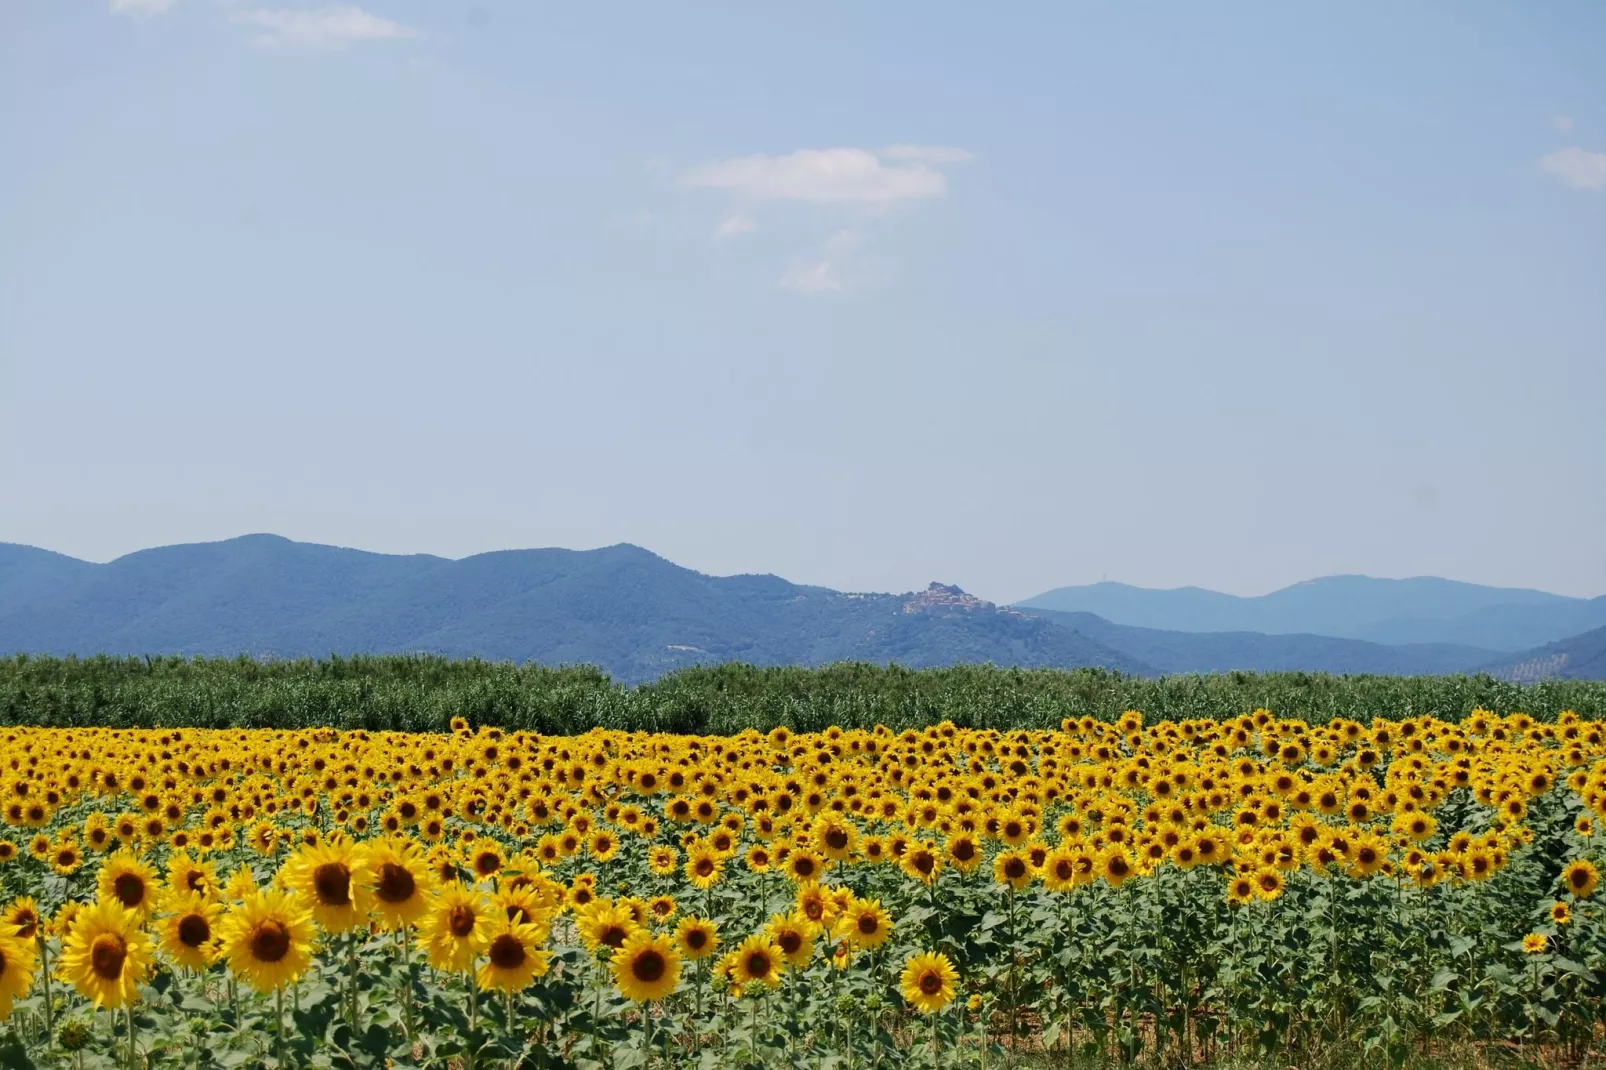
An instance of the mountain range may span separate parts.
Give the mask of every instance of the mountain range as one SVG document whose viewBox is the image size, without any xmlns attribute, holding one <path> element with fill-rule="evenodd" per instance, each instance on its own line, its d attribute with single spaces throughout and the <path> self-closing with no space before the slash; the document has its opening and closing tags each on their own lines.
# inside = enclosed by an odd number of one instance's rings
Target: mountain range
<svg viewBox="0 0 1606 1070">
<path fill-rule="evenodd" d="M 1533 651 L 1450 640 L 1386 643 L 1344 634 L 1290 631 L 1305 621 L 1355 631 L 1356 622 L 1462 621 L 1502 604 L 1529 608 L 1547 636 L 1554 619 L 1589 619 L 1574 604 L 1603 602 L 1432 581 L 1335 577 L 1311 582 L 1299 596 L 1273 599 L 1270 611 L 1222 608 L 1261 601 L 1203 591 L 1161 592 L 1110 584 L 1057 589 L 1015 606 L 997 606 L 944 583 L 906 594 L 847 593 L 764 575 L 708 576 L 628 544 L 587 551 L 548 549 L 498 551 L 455 560 L 426 555 L 389 555 L 252 535 L 224 541 L 153 548 L 98 565 L 34 547 L 0 543 L 0 654 L 159 654 L 284 657 L 391 652 L 423 652 L 500 660 L 595 664 L 622 681 L 636 683 L 697 662 L 812 665 L 852 660 L 920 667 L 978 661 L 1034 667 L 1100 666 L 1139 676 L 1248 669 L 1401 674 L 1489 671 L 1514 677 L 1606 676 L 1606 626 Z M 1179 595 L 1183 624 L 1235 623 L 1232 628 L 1185 628 L 1132 624 L 1131 615 L 1159 614 L 1154 596 Z M 1246 628 L 1232 613 L 1261 612 L 1279 628 Z M 1078 591 L 1105 600 L 1105 614 L 1077 607 Z"/>
<path fill-rule="evenodd" d="M 1113 623 L 1144 628 L 1194 632 L 1254 632 L 1272 634 L 1315 634 L 1387 644 L 1452 644 L 1515 653 L 1606 625 L 1606 596 L 1589 599 L 1567 597 L 1530 589 L 1489 587 L 1432 577 L 1388 579 L 1346 575 L 1312 579 L 1261 596 L 1243 597 L 1192 587 L 1156 590 L 1109 582 L 1053 589 L 1020 602 L 1016 608 L 1095 614 Z"/>
</svg>

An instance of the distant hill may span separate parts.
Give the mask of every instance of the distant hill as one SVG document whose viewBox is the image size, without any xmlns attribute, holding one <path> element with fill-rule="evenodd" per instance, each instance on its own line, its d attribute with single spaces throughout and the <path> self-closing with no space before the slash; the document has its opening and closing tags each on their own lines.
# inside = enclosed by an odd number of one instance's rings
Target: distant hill
<svg viewBox="0 0 1606 1070">
<path fill-rule="evenodd" d="M 1559 641 L 1513 655 L 1481 667 L 1485 671 L 1498 678 L 1520 683 L 1528 683 L 1550 679 L 1606 679 L 1606 626 Z"/>
<path fill-rule="evenodd" d="M 638 682 L 687 665 L 729 661 L 813 665 L 842 661 L 895 662 L 913 667 L 986 662 L 1027 667 L 1101 666 L 1134 674 L 1153 674 L 1149 665 L 1039 617 L 1013 612 L 939 584 L 915 595 L 847 594 L 764 575 L 713 577 L 682 568 L 631 544 L 586 551 L 555 549 L 504 551 L 451 560 L 426 555 L 393 556 L 254 535 L 219 542 L 161 547 L 96 565 L 29 547 L 0 543 L 0 653 L 322 656 L 334 653 L 423 652 L 501 660 L 596 664 L 621 681 Z"/>
<path fill-rule="evenodd" d="M 1057 588 L 1018 603 L 1018 608 L 1092 613 L 1116 624 L 1172 631 L 1323 635 L 1389 644 L 1449 644 L 1515 652 L 1606 625 L 1606 596 L 1593 599 L 1572 598 L 1529 589 L 1496 588 L 1429 577 L 1395 580 L 1356 576 L 1333 576 L 1303 582 L 1262 596 L 1244 598 L 1194 587 L 1158 591 L 1113 582 Z"/>
<path fill-rule="evenodd" d="M 1499 656 L 1489 649 L 1447 644 L 1414 644 L 1391 646 L 1359 640 L 1307 634 L 1268 634 L 1252 632 L 1182 632 L 1118 625 L 1093 614 L 1034 609 L 1029 611 L 1142 661 L 1164 674 L 1226 672 L 1236 670 L 1271 672 L 1298 670 L 1339 674 L 1427 675 L 1460 673 L 1481 667 Z"/>
</svg>

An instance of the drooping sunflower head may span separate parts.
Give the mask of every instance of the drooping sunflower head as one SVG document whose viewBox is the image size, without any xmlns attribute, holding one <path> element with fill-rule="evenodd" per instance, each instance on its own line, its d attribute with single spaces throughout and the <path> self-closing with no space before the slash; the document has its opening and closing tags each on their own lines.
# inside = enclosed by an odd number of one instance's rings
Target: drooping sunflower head
<svg viewBox="0 0 1606 1070">
<path fill-rule="evenodd" d="M 31 897 L 22 897 L 13 901 L 0 915 L 0 930 L 7 926 L 13 928 L 15 936 L 25 941 L 34 941 L 41 928 L 42 922 L 37 902 Z"/>
<path fill-rule="evenodd" d="M 623 946 L 627 939 L 640 929 L 629 907 L 605 901 L 598 900 L 576 915 L 576 926 L 583 942 L 588 949 L 594 951 L 604 947 L 614 951 Z"/>
</svg>

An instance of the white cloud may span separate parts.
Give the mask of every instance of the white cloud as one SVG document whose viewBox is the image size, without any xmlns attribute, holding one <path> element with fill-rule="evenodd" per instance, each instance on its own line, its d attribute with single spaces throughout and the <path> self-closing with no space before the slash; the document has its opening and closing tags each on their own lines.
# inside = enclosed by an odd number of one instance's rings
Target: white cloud
<svg viewBox="0 0 1606 1070">
<path fill-rule="evenodd" d="M 163 14 L 172 9 L 177 0 L 110 0 L 109 8 L 112 13 L 124 14 L 145 17 Z"/>
<path fill-rule="evenodd" d="M 821 256 L 814 258 L 795 258 L 779 282 L 785 288 L 802 294 L 811 295 L 845 291 L 849 285 L 849 275 L 853 272 L 855 256 L 863 241 L 863 237 L 858 231 L 842 230 L 831 235 L 822 245 Z"/>
<path fill-rule="evenodd" d="M 257 40 L 267 45 L 321 49 L 340 49 L 359 41 L 411 38 L 419 35 L 417 30 L 373 14 L 354 6 L 347 5 L 310 9 L 255 9 L 239 12 L 233 16 L 234 21 L 257 27 L 263 31 Z"/>
<path fill-rule="evenodd" d="M 1571 133 L 1574 126 L 1574 121 L 1571 117 L 1557 116 L 1552 121 L 1554 128 L 1563 133 Z"/>
<path fill-rule="evenodd" d="M 844 287 L 831 263 L 826 260 L 798 260 L 793 262 L 779 283 L 785 288 L 802 294 L 811 295 L 843 291 Z"/>
<path fill-rule="evenodd" d="M 962 163 L 968 162 L 974 158 L 973 154 L 961 148 L 940 146 L 925 146 L 905 144 L 896 144 L 883 149 L 880 155 L 884 158 L 903 161 L 917 161 L 931 164 Z"/>
<path fill-rule="evenodd" d="M 754 200 L 793 200 L 874 204 L 881 205 L 908 199 L 943 197 L 947 191 L 947 178 L 926 159 L 891 159 L 890 164 L 868 150 L 841 147 L 824 149 L 803 149 L 783 156 L 759 155 L 735 158 L 698 167 L 683 176 L 682 185 L 693 188 L 725 189 Z"/>
<path fill-rule="evenodd" d="M 749 217 L 737 214 L 728 217 L 721 221 L 714 233 L 715 240 L 721 240 L 750 232 L 757 229 L 757 223 Z"/>
<path fill-rule="evenodd" d="M 1566 185 L 1578 189 L 1606 189 L 1606 152 L 1591 152 L 1575 145 L 1541 157 L 1539 161 L 1540 168 Z"/>
</svg>

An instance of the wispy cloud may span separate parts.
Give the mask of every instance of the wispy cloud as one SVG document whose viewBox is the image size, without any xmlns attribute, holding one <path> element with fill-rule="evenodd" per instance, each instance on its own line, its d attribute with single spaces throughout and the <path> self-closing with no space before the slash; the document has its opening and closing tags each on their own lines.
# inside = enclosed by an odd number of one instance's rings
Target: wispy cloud
<svg viewBox="0 0 1606 1070">
<path fill-rule="evenodd" d="M 823 243 L 818 257 L 794 258 L 779 282 L 785 288 L 801 294 L 816 295 L 843 291 L 849 288 L 855 268 L 856 255 L 863 242 L 863 234 L 853 230 L 841 230 L 832 235 Z"/>
<path fill-rule="evenodd" d="M 722 241 L 757 229 L 761 204 L 780 202 L 801 202 L 818 206 L 834 227 L 870 228 L 896 205 L 945 197 L 950 187 L 942 167 L 964 163 L 974 158 L 969 151 L 955 147 L 896 144 L 879 150 L 845 147 L 802 149 L 781 155 L 759 154 L 720 160 L 696 167 L 680 175 L 681 188 L 722 191 L 734 202 L 712 232 L 715 240 Z M 851 290 L 873 275 L 859 250 L 865 241 L 864 229 L 837 229 L 815 249 L 794 253 L 779 281 L 781 286 L 799 294 L 818 295 Z"/>
<path fill-rule="evenodd" d="M 930 158 L 897 157 L 856 148 L 839 147 L 823 149 L 804 149 L 778 156 L 761 154 L 729 159 L 697 167 L 683 175 L 682 184 L 689 188 L 722 189 L 753 200 L 788 200 L 880 204 L 912 199 L 943 197 L 947 191 L 947 179 Z M 941 162 L 957 162 L 952 157 Z"/>
<path fill-rule="evenodd" d="M 735 214 L 725 218 L 719 223 L 714 232 L 714 239 L 722 240 L 750 232 L 757 229 L 757 223 L 750 217 L 740 214 Z"/>
<path fill-rule="evenodd" d="M 1555 129 L 1563 133 L 1571 133 L 1574 127 L 1574 122 L 1573 118 L 1565 116 L 1558 116 L 1553 118 L 1552 123 Z"/>
<path fill-rule="evenodd" d="M 1538 164 L 1541 169 L 1571 188 L 1595 190 L 1606 188 L 1606 152 L 1592 152 L 1577 146 L 1572 146 L 1541 157 Z"/>
<path fill-rule="evenodd" d="M 141 17 L 147 17 L 166 13 L 174 7 L 176 0 L 110 0 L 109 8 L 112 13 L 123 14 Z"/>
<path fill-rule="evenodd" d="M 343 49 L 356 42 L 412 38 L 420 35 L 417 30 L 350 5 L 309 9 L 251 9 L 238 12 L 231 16 L 235 22 L 259 28 L 258 42 L 278 47 L 318 49 Z"/>
</svg>

